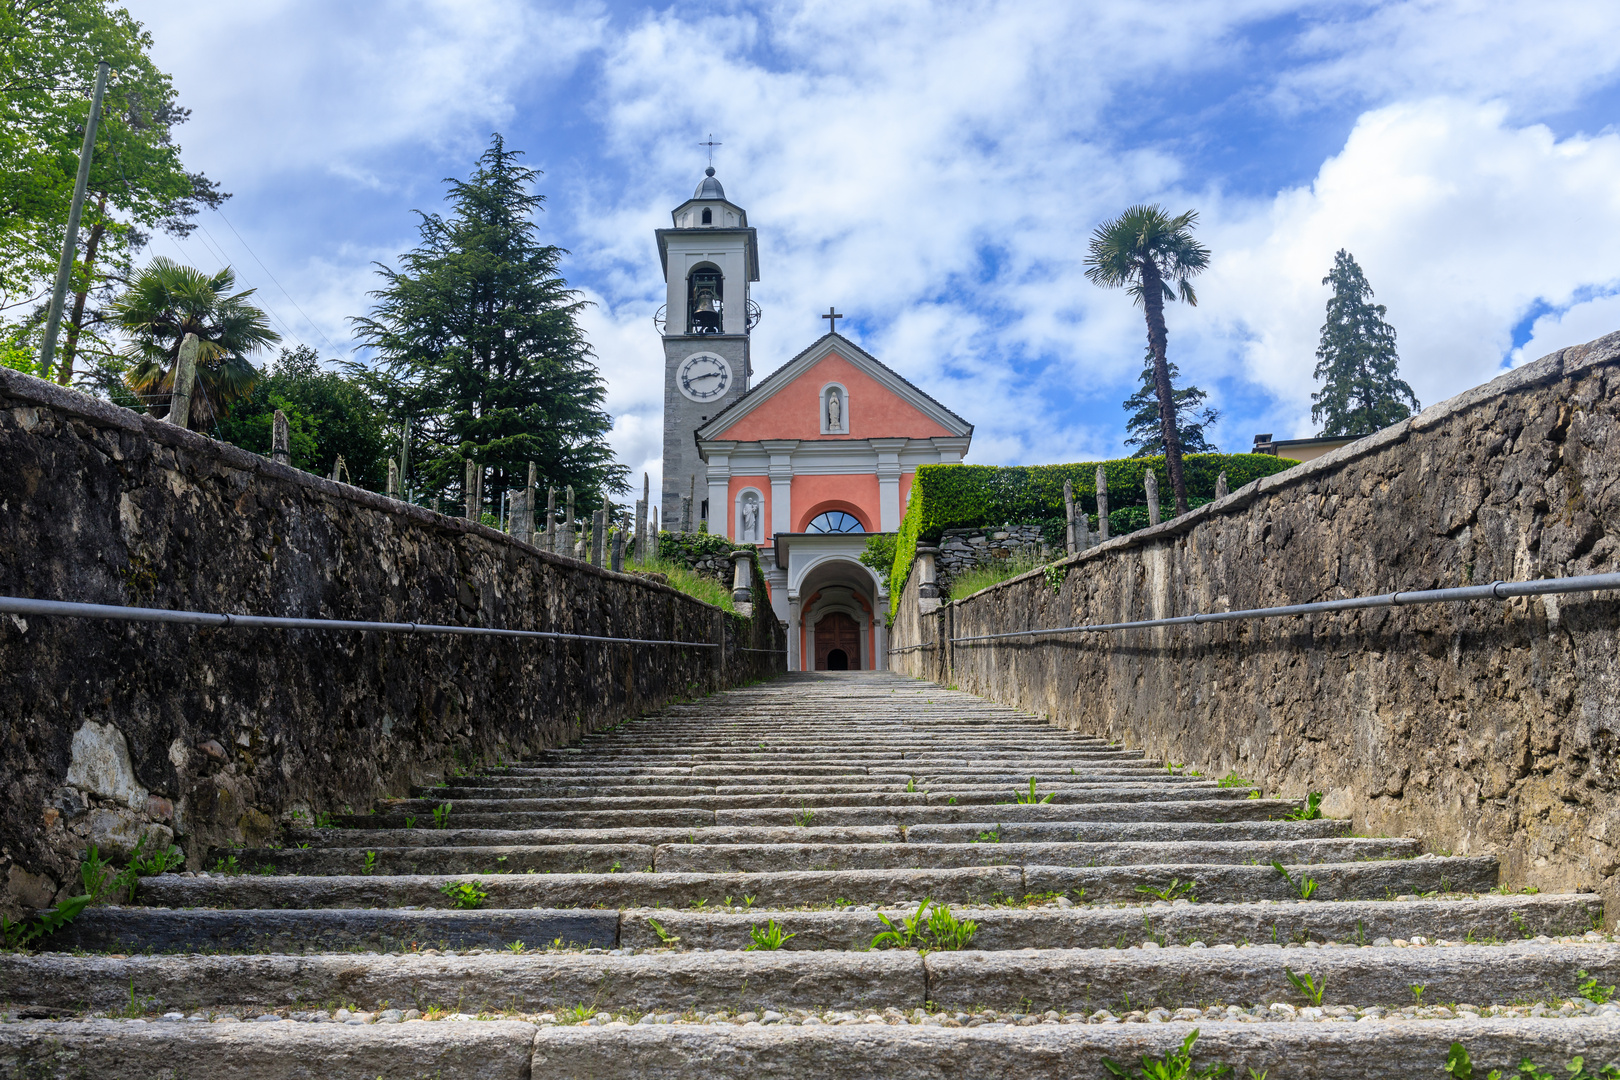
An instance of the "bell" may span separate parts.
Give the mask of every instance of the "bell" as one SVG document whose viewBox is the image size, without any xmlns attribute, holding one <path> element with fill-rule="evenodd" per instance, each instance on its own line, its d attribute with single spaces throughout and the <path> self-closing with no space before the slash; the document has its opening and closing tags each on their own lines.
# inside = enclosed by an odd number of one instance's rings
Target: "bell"
<svg viewBox="0 0 1620 1080">
<path fill-rule="evenodd" d="M 701 330 L 718 330 L 720 326 L 720 315 L 714 308 L 712 294 L 706 291 L 699 294 L 698 303 L 693 315 L 693 322 L 695 327 Z"/>
</svg>

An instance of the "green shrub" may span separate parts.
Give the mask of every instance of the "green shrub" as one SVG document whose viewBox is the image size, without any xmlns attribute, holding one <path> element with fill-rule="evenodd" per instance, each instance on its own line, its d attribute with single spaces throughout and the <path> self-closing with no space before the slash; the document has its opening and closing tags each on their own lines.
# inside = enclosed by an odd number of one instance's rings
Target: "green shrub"
<svg viewBox="0 0 1620 1080">
<path fill-rule="evenodd" d="M 896 547 L 897 533 L 875 533 L 868 536 L 864 549 L 860 556 L 861 563 L 881 573 L 889 571 L 893 566 Z"/>
<path fill-rule="evenodd" d="M 1158 475 L 1161 498 L 1171 490 L 1163 456 L 1040 466 L 925 465 L 918 468 L 890 567 L 891 610 L 896 610 L 919 543 L 937 543 L 946 528 L 973 528 L 1015 523 L 1041 525 L 1048 544 L 1060 551 L 1066 542 L 1063 495 L 1063 482 L 1070 479 L 1079 508 L 1089 515 L 1095 528 L 1095 472 L 1100 463 L 1108 480 L 1111 534 L 1119 535 L 1147 525 L 1144 477 L 1150 468 Z M 1296 465 L 1297 461 L 1259 454 L 1209 454 L 1186 456 L 1183 460 L 1190 507 L 1212 500 L 1217 476 L 1224 471 L 1232 490 Z"/>
</svg>

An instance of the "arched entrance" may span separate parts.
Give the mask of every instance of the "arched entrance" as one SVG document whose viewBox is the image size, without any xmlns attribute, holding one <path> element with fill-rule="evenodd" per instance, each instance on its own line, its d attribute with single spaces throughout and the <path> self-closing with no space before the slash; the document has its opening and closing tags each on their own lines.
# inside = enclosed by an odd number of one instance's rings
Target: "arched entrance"
<svg viewBox="0 0 1620 1080">
<path fill-rule="evenodd" d="M 854 618 L 842 611 L 830 611 L 822 616 L 815 625 L 815 670 L 858 670 L 863 668 L 860 627 Z"/>
</svg>

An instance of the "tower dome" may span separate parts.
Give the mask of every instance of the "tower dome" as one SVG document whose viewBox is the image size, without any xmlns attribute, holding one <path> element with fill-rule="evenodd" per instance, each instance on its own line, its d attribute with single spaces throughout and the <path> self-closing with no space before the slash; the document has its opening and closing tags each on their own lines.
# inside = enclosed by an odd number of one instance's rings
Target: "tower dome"
<svg viewBox="0 0 1620 1080">
<path fill-rule="evenodd" d="M 721 184 L 715 177 L 715 169 L 711 165 L 705 169 L 705 177 L 699 184 L 694 193 L 693 199 L 726 199 L 725 193 Z"/>
</svg>

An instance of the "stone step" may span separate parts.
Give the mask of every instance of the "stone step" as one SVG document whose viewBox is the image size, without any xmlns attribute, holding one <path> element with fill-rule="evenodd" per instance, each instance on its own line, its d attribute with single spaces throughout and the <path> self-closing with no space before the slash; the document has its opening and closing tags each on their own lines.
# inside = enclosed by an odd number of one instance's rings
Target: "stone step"
<svg viewBox="0 0 1620 1080">
<path fill-rule="evenodd" d="M 273 1008 L 292 1002 L 344 1001 L 370 1011 L 407 997 L 420 1009 L 436 1004 L 471 1013 L 569 1009 L 585 1001 L 612 1010 L 914 1009 L 928 1003 L 953 1012 L 987 1002 L 1021 1003 L 1023 1012 L 1083 1013 L 1277 1002 L 1312 1007 L 1287 974 L 1308 975 L 1324 990 L 1320 1005 L 1403 1006 L 1413 1003 L 1412 985 L 1424 986 L 1430 1001 L 1483 1005 L 1575 997 L 1584 972 L 1606 984 L 1620 982 L 1620 944 L 1520 945 L 1325 949 L 1306 952 L 1267 945 L 1247 949 L 935 951 L 922 955 L 915 950 L 587 953 L 563 949 L 448 956 L 350 954 L 270 955 L 107 956 L 0 954 L 0 985 L 26 988 L 31 1004 L 56 1009 L 101 1010 L 125 1007 L 132 998 L 152 1008 L 190 1012 L 219 1006 Z"/>
<path fill-rule="evenodd" d="M 146 952 L 335 952 L 365 949 L 399 952 L 412 948 L 504 948 L 517 941 L 538 948 L 560 939 L 564 946 L 649 949 L 664 948 L 664 940 L 648 921 L 654 920 L 685 949 L 743 949 L 751 942 L 749 928 L 774 919 L 791 937 L 782 947 L 789 950 L 864 949 L 885 929 L 877 910 L 846 908 L 817 912 L 756 906 L 751 909 L 698 910 L 506 909 L 462 910 L 318 908 L 294 910 L 114 907 L 93 907 L 40 946 L 53 951 Z M 1394 901 L 1288 902 L 1111 906 L 1086 903 L 1066 910 L 1048 904 L 1030 908 L 957 906 L 956 917 L 978 924 L 971 947 L 983 950 L 1125 947 L 1151 941 L 1173 949 L 1197 941 L 1218 944 L 1332 942 L 1369 944 L 1379 939 L 1518 941 L 1534 937 L 1578 934 L 1603 921 L 1602 899 L 1590 893 Z M 913 906 L 887 908 L 888 918 L 914 914 Z"/>
<path fill-rule="evenodd" d="M 979 925 L 971 946 L 979 950 L 1124 948 L 1150 941 L 1173 950 L 1199 940 L 1210 946 L 1223 944 L 1332 942 L 1368 945 L 1380 939 L 1511 941 L 1584 933 L 1603 920 L 1602 898 L 1591 893 L 1529 896 L 1478 896 L 1428 900 L 1163 904 L 1114 906 L 1088 903 L 1065 909 L 1048 905 L 1026 908 L 956 906 L 955 916 Z M 624 911 L 620 920 L 620 945 L 631 948 L 658 948 L 664 940 L 647 921 L 653 919 L 684 948 L 743 949 L 751 940 L 748 928 L 760 924 L 761 911 Z M 765 912 L 792 935 L 783 949 L 864 949 L 885 928 L 877 910 Z M 889 920 L 916 913 L 913 907 L 886 909 Z"/>
<path fill-rule="evenodd" d="M 868 869 L 709 873 L 647 873 L 627 864 L 623 873 L 488 873 L 326 876 L 258 875 L 191 877 L 168 875 L 143 879 L 136 901 L 149 906 L 246 908 L 419 906 L 451 907 L 442 890 L 460 881 L 476 881 L 488 894 L 488 907 L 687 907 L 700 902 L 720 906 L 726 897 L 755 896 L 760 905 L 789 907 L 848 901 L 856 903 L 893 903 L 930 896 L 951 903 L 1040 894 L 1064 895 L 1077 899 L 1140 900 L 1139 887 L 1167 889 L 1177 882 L 1205 902 L 1297 898 L 1296 888 L 1269 866 L 1176 863 L 1081 867 L 1041 865 L 921 869 Z M 1314 900 L 1363 899 L 1435 892 L 1484 893 L 1496 883 L 1497 865 L 1493 857 L 1428 858 L 1285 867 L 1295 881 L 1315 881 Z"/>
<path fill-rule="evenodd" d="M 481 905 L 486 908 L 567 908 L 688 907 L 700 903 L 722 906 L 726 897 L 754 896 L 760 906 L 830 905 L 839 899 L 855 903 L 903 902 L 931 896 L 953 902 L 991 902 L 996 896 L 1023 897 L 1023 872 L 1014 866 L 935 870 L 868 870 L 742 874 L 657 874 L 653 873 L 370 876 L 236 876 L 184 877 L 174 874 L 144 879 L 136 896 L 137 904 L 160 907 L 267 908 L 363 908 L 411 906 L 446 909 L 453 905 L 442 890 L 463 881 L 476 881 L 488 895 Z"/>
<path fill-rule="evenodd" d="M 363 829 L 289 829 L 289 846 L 359 848 L 429 846 L 588 844 L 633 844 L 898 843 L 972 843 L 987 831 L 998 829 L 1003 842 L 1227 841 L 1332 838 L 1346 835 L 1351 822 L 1326 818 L 1308 821 L 1202 822 L 1062 822 L 1002 823 L 988 821 L 956 825 L 788 826 L 708 826 L 696 828 L 637 828 L 504 830 L 459 828 Z"/>
<path fill-rule="evenodd" d="M 1406 839 L 1326 839 L 1250 841 L 1170 841 L 1127 843 L 1038 843 L 998 842 L 943 844 L 884 843 L 874 844 L 779 843 L 767 845 L 675 844 L 658 847 L 652 864 L 660 872 L 750 872 L 802 869 L 934 868 L 985 865 L 1046 865 L 1074 867 L 1188 863 L 1312 864 L 1415 857 L 1422 852 L 1419 842 Z"/>
<path fill-rule="evenodd" d="M 536 1075 L 568 1080 L 613 1076 L 627 1080 L 658 1080 L 677 1075 L 701 1075 L 707 1080 L 768 1080 L 835 1076 L 843 1080 L 931 1080 L 994 1077 L 1101 1077 L 1105 1058 L 1134 1066 L 1146 1055 L 1162 1059 L 1197 1030 L 1194 1064 L 1228 1064 L 1234 1076 L 1267 1075 L 1288 1080 L 1390 1080 L 1395 1077 L 1442 1076 L 1450 1045 L 1460 1039 L 1471 1051 L 1477 1078 L 1491 1069 L 1513 1070 L 1527 1056 L 1555 1070 L 1574 1055 L 1585 1055 L 1589 1063 L 1620 1061 L 1620 1026 L 1608 1020 L 1480 1020 L 1387 1023 L 1249 1024 L 1221 1022 L 954 1029 L 908 1025 L 852 1024 L 755 1028 L 655 1025 L 600 1028 L 576 1026 L 541 1027 L 535 1043 Z"/>
<path fill-rule="evenodd" d="M 1205 800 L 1191 801 L 1018 804 L 992 805 L 962 801 L 955 805 L 920 803 L 909 797 L 900 805 L 813 807 L 809 824 L 823 826 L 868 825 L 981 824 L 989 817 L 1002 824 L 1029 822 L 1260 822 L 1278 818 L 1298 807 L 1296 803 L 1280 800 Z M 692 828 L 707 826 L 792 826 L 805 817 L 805 808 L 787 807 L 708 810 L 696 808 L 652 809 L 625 808 L 609 800 L 606 808 L 549 811 L 473 813 L 453 806 L 448 822 L 453 828 L 500 829 L 634 828 L 641 827 Z M 343 816 L 336 821 L 344 829 L 404 829 L 407 817 L 401 813 Z M 416 824 L 425 830 L 431 823 L 431 814 L 417 814 Z"/>
<path fill-rule="evenodd" d="M 616 949 L 620 917 L 618 911 L 533 909 L 464 911 L 411 909 L 363 910 L 348 908 L 289 910 L 235 910 L 93 907 L 41 944 L 46 950 L 142 953 L 232 952 L 294 954 L 364 950 L 400 952 L 422 949 L 505 948 L 518 941 L 539 949 L 558 941 L 564 947 Z M 654 932 L 643 922 L 640 927 L 650 936 Z"/>
<path fill-rule="evenodd" d="M 210 1078 L 214 1080 L 365 1080 L 430 1077 L 439 1080 L 529 1080 L 533 1075 L 533 1046 L 537 1029 L 532 1023 L 503 1020 L 360 1026 L 302 1023 L 153 1023 L 106 1020 L 74 1023 L 29 1022 L 0 1025 L 0 1067 L 8 1077 L 163 1078 Z"/>
<path fill-rule="evenodd" d="M 661 873 L 708 873 L 907 868 L 919 869 L 995 865 L 1109 866 L 1180 863 L 1314 864 L 1414 857 L 1421 849 L 1415 840 L 1354 838 L 1252 841 L 1180 841 L 1132 843 L 1026 843 L 908 844 L 897 840 L 877 843 L 780 843 L 702 844 L 685 842 L 661 845 L 568 843 L 541 845 L 416 845 L 393 847 L 319 847 L 245 851 L 238 860 L 245 871 L 268 867 L 282 874 L 462 874 L 610 872 L 652 869 Z"/>
<path fill-rule="evenodd" d="M 806 808 L 942 805 L 1016 805 L 1017 790 L 1009 785 L 977 788 L 962 787 L 913 793 L 900 791 L 785 796 L 775 793 L 756 795 L 639 796 L 619 797 L 473 799 L 451 800 L 453 812 L 474 813 L 617 809 L 780 809 L 785 801 L 795 810 Z M 1048 793 L 1054 796 L 1048 804 L 1070 805 L 1087 803 L 1207 800 L 1230 804 L 1245 800 L 1243 790 L 1190 783 L 1171 785 L 1118 784 L 1060 785 L 1038 793 L 1043 801 Z M 404 813 L 430 814 L 444 799 L 395 800 L 388 807 L 402 826 Z M 367 819 L 385 815 L 347 815 L 336 818 L 338 824 L 348 827 L 365 824 Z M 1283 801 L 1284 813 L 1296 804 Z"/>
</svg>

